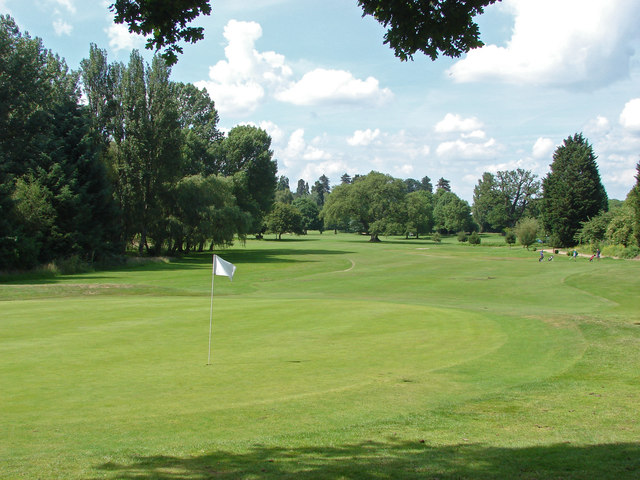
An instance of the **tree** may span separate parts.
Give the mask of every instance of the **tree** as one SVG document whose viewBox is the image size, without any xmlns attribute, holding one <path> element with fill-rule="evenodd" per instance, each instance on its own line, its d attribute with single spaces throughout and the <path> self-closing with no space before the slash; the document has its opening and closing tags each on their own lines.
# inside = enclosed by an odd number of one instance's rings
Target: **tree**
<svg viewBox="0 0 640 480">
<path fill-rule="evenodd" d="M 483 45 L 479 38 L 480 34 L 478 26 L 472 19 L 477 15 L 483 13 L 485 6 L 493 4 L 497 0 L 470 0 L 466 1 L 448 0 L 425 1 L 421 0 L 394 1 L 386 0 L 358 0 L 359 4 L 363 9 L 365 15 L 371 15 L 384 26 L 389 28 L 384 37 L 384 43 L 389 44 L 401 61 L 411 60 L 416 52 L 420 51 L 434 60 L 441 54 L 451 57 L 457 57 L 473 48 L 477 48 Z"/>
<path fill-rule="evenodd" d="M 581 227 L 577 232 L 575 238 L 576 241 L 581 244 L 590 244 L 594 245 L 600 242 L 605 241 L 608 227 L 613 217 L 614 213 L 610 211 L 604 212 L 604 211 L 594 217 L 581 223 Z"/>
<path fill-rule="evenodd" d="M 311 189 L 311 194 L 315 197 L 317 204 L 321 209 L 324 204 L 325 198 L 330 192 L 330 185 L 328 177 L 323 174 L 315 183 Z"/>
<path fill-rule="evenodd" d="M 209 0 L 148 0 L 144 1 L 134 0 L 116 0 L 109 8 L 115 13 L 115 22 L 120 24 L 128 23 L 130 32 L 150 36 L 147 41 L 146 48 L 157 50 L 166 47 L 162 56 L 169 66 L 177 62 L 177 53 L 182 53 L 183 49 L 176 44 L 182 40 L 194 43 L 204 38 L 203 27 L 187 27 L 186 25 L 201 14 L 210 15 L 211 7 Z"/>
<path fill-rule="evenodd" d="M 277 162 L 272 159 L 274 153 L 270 150 L 271 144 L 271 138 L 264 130 L 251 126 L 243 125 L 232 128 L 222 146 L 225 156 L 223 174 L 234 177 L 234 193 L 240 208 L 252 215 L 253 219 L 252 234 L 260 231 L 264 217 L 271 209 L 274 202 L 277 183 Z"/>
<path fill-rule="evenodd" d="M 536 241 L 538 233 L 539 227 L 538 221 L 534 218 L 529 217 L 525 217 L 520 220 L 515 227 L 514 231 L 520 243 L 524 247 L 528 250 L 530 245 L 531 245 Z"/>
<path fill-rule="evenodd" d="M 565 140 L 561 146 L 556 149 L 550 171 L 543 181 L 542 210 L 542 220 L 544 227 L 550 235 L 556 235 L 562 246 L 569 246 L 575 243 L 574 238 L 582 223 L 596 216 L 600 211 L 608 209 L 607 195 L 601 181 L 593 148 L 581 134 L 576 134 Z"/>
<path fill-rule="evenodd" d="M 22 35 L 10 16 L 0 16 L 0 171 L 0 267 L 24 267 L 72 255 L 88 260 L 113 251 L 113 210 L 107 178 L 100 156 L 100 140 L 90 126 L 89 109 L 79 105 L 78 74 L 69 71 L 65 63 L 43 47 L 41 40 Z"/>
<path fill-rule="evenodd" d="M 525 213 L 533 200 L 537 197 L 541 184 L 536 180 L 537 176 L 530 171 L 526 171 L 522 169 L 508 171 L 498 171 L 495 176 L 490 173 L 485 172 L 474 189 L 474 197 L 473 212 L 474 218 L 483 230 L 502 231 L 507 228 L 512 228 Z"/>
<path fill-rule="evenodd" d="M 421 179 L 422 190 L 428 191 L 430 193 L 434 192 L 433 191 L 431 180 L 428 176 L 426 176 Z"/>
<path fill-rule="evenodd" d="M 309 187 L 308 183 L 302 179 L 298 179 L 297 187 L 295 195 L 296 197 L 307 196 L 310 194 Z"/>
<path fill-rule="evenodd" d="M 399 225 L 403 225 L 406 217 L 406 209 L 405 204 L 406 188 L 403 181 L 378 172 L 372 171 L 368 175 L 360 177 L 351 184 L 337 185 L 328 196 L 321 215 L 326 225 L 357 222 L 362 232 L 370 235 L 370 242 L 379 242 L 379 235 L 396 230 Z"/>
<path fill-rule="evenodd" d="M 178 109 L 178 120 L 184 140 L 182 151 L 182 160 L 181 175 L 208 175 L 221 173 L 223 161 L 223 157 L 221 153 L 221 143 L 224 135 L 218 129 L 219 116 L 214 103 L 206 91 L 198 88 L 191 84 L 177 83 L 171 83 L 170 88 Z"/>
<path fill-rule="evenodd" d="M 481 231 L 487 231 L 491 229 L 491 225 L 490 216 L 493 210 L 502 206 L 497 189 L 496 180 L 493 174 L 485 172 L 474 188 L 472 212 L 474 219 L 479 226 Z"/>
<path fill-rule="evenodd" d="M 321 234 L 324 229 L 323 223 L 320 217 L 320 211 L 315 201 L 313 201 L 309 196 L 297 197 L 293 202 L 293 206 L 297 208 L 300 212 L 302 217 L 302 228 L 305 234 L 309 230 L 319 230 Z"/>
<path fill-rule="evenodd" d="M 471 213 L 471 209 L 468 203 L 458 197 L 455 193 L 442 190 L 436 201 L 434 208 L 434 228 L 439 231 L 451 233 L 461 231 L 471 231 L 473 224 Z"/>
<path fill-rule="evenodd" d="M 433 226 L 433 208 L 432 193 L 422 190 L 410 193 L 406 195 L 407 215 L 406 234 L 415 233 L 417 238 L 421 234 L 425 234 L 430 232 Z"/>
<path fill-rule="evenodd" d="M 442 176 L 438 181 L 436 187 L 436 192 L 442 191 L 447 192 L 451 192 L 451 190 L 450 181 L 445 179 Z"/>
<path fill-rule="evenodd" d="M 232 179 L 214 175 L 206 176 L 198 175 L 184 176 L 171 190 L 171 200 L 172 208 L 168 223 L 168 230 L 170 234 L 170 243 L 169 252 L 188 251 L 197 246 L 199 250 L 203 249 L 205 242 L 210 241 L 210 247 L 231 245 L 236 235 L 243 239 L 246 235 L 250 219 L 248 214 L 240 210 L 233 195 L 233 184 Z"/>
<path fill-rule="evenodd" d="M 298 235 L 303 233 L 302 216 L 299 210 L 292 205 L 280 203 L 275 203 L 272 210 L 266 218 L 267 231 L 274 233 L 277 235 L 278 240 L 280 240 L 283 233 L 293 233 Z"/>
<path fill-rule="evenodd" d="M 633 233 L 636 243 L 636 245 L 640 247 L 640 162 L 638 162 L 636 166 L 636 173 L 635 177 L 636 181 L 635 185 L 629 193 L 625 202 L 628 202 L 631 206 L 633 214 L 633 223 L 632 227 Z"/>
<path fill-rule="evenodd" d="M 341 184 L 351 184 L 352 182 L 352 178 L 347 174 L 349 173 L 344 173 L 341 177 Z"/>
<path fill-rule="evenodd" d="M 483 46 L 478 26 L 474 21 L 475 16 L 483 13 L 485 7 L 500 0 L 435 0 L 431 1 L 417 0 L 398 1 L 386 0 L 358 0 L 358 4 L 363 10 L 363 16 L 370 15 L 385 27 L 389 27 L 383 42 L 389 45 L 403 62 L 412 58 L 418 50 L 434 60 L 441 54 L 452 57 L 457 57 L 471 49 Z M 158 50 L 167 47 L 162 55 L 170 66 L 177 61 L 177 53 L 182 53 L 182 48 L 176 44 L 182 40 L 194 43 L 203 38 L 203 29 L 199 27 L 187 27 L 186 25 L 201 14 L 209 15 L 211 11 L 210 0 L 147 0 L 143 2 L 138 0 L 115 0 L 110 9 L 115 12 L 115 22 L 129 24 L 129 31 L 145 35 L 151 35 L 145 48 Z"/>
</svg>

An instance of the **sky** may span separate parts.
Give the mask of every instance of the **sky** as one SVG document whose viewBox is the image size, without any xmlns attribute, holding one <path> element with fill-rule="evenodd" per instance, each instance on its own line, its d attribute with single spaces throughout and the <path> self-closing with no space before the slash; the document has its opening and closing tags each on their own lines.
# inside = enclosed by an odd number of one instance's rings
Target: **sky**
<svg viewBox="0 0 640 480">
<path fill-rule="evenodd" d="M 197 18 L 191 25 L 204 27 L 205 39 L 195 44 L 185 44 L 170 78 L 207 89 L 219 112 L 221 130 L 227 131 L 239 124 L 257 125 L 270 133 L 279 175 L 288 177 L 293 191 L 301 177 L 311 185 L 324 173 L 335 186 L 345 172 L 352 176 L 375 170 L 401 179 L 430 177 L 434 185 L 441 176 L 449 181 L 454 192 L 471 203 L 474 189 L 483 173 L 520 168 L 531 171 L 541 179 L 548 174 L 554 150 L 568 137 L 581 132 L 594 148 L 602 180 L 609 197 L 623 200 L 635 182 L 635 168 L 640 158 L 640 19 L 640 0 L 503 0 L 477 17 L 485 46 L 453 60 L 444 56 L 434 62 L 420 53 L 412 61 L 401 62 L 382 41 L 386 30 L 371 17 L 363 17 L 356 0 L 212 0 L 213 14 Z M 41 38 L 45 47 L 64 58 L 71 69 L 78 69 L 92 42 L 106 51 L 110 62 L 127 62 L 132 49 L 139 49 L 149 62 L 154 52 L 144 50 L 145 39 L 114 23 L 106 0 L 0 0 L 0 13 L 12 15 L 22 31 Z"/>
</svg>

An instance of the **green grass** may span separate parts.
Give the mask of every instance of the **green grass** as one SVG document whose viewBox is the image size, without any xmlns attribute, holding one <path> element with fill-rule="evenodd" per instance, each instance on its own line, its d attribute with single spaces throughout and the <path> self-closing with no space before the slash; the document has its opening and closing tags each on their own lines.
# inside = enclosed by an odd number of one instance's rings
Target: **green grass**
<svg viewBox="0 0 640 480">
<path fill-rule="evenodd" d="M 252 242 L 219 253 L 238 267 L 234 281 L 215 277 L 212 364 L 207 365 L 211 271 L 210 254 L 79 275 L 2 277 L 0 295 L 0 478 L 129 479 L 351 479 L 496 478 L 551 479 L 636 478 L 640 477 L 640 429 L 638 401 L 640 397 L 640 262 L 605 259 L 593 263 L 558 255 L 553 262 L 539 263 L 537 253 L 503 245 L 499 237 L 484 236 L 482 246 L 471 246 L 446 238 L 441 245 L 422 239 L 385 238 L 382 244 L 368 244 L 366 236 L 325 234 Z"/>
</svg>

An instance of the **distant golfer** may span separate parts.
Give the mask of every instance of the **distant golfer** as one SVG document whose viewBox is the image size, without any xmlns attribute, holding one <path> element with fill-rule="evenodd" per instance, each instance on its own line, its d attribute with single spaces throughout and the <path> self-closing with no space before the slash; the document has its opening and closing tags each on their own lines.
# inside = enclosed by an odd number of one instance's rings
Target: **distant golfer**
<svg viewBox="0 0 640 480">
<path fill-rule="evenodd" d="M 573 252 L 572 257 L 573 255 L 573 260 L 575 261 L 577 259 L 578 253 L 576 249 L 574 249 Z"/>
<path fill-rule="evenodd" d="M 601 259 L 600 258 L 600 255 L 601 253 L 599 248 L 597 248 L 596 255 L 597 260 Z"/>
<path fill-rule="evenodd" d="M 541 249 L 540 254 L 539 262 L 542 262 L 544 259 L 544 251 L 542 250 Z"/>
</svg>

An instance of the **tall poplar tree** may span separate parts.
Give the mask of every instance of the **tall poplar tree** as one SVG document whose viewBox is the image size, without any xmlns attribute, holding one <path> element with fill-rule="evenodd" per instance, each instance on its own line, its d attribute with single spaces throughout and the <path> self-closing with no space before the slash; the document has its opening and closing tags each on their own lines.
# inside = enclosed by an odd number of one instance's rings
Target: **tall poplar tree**
<svg viewBox="0 0 640 480">
<path fill-rule="evenodd" d="M 543 192 L 542 196 L 541 217 L 545 230 L 559 240 L 562 246 L 569 246 L 575 244 L 575 236 L 581 226 L 581 222 L 585 222 L 602 211 L 608 210 L 608 201 L 606 192 L 600 178 L 593 148 L 581 133 L 569 137 L 556 149 L 551 166 L 551 170 L 543 180 L 542 184 Z"/>
</svg>

